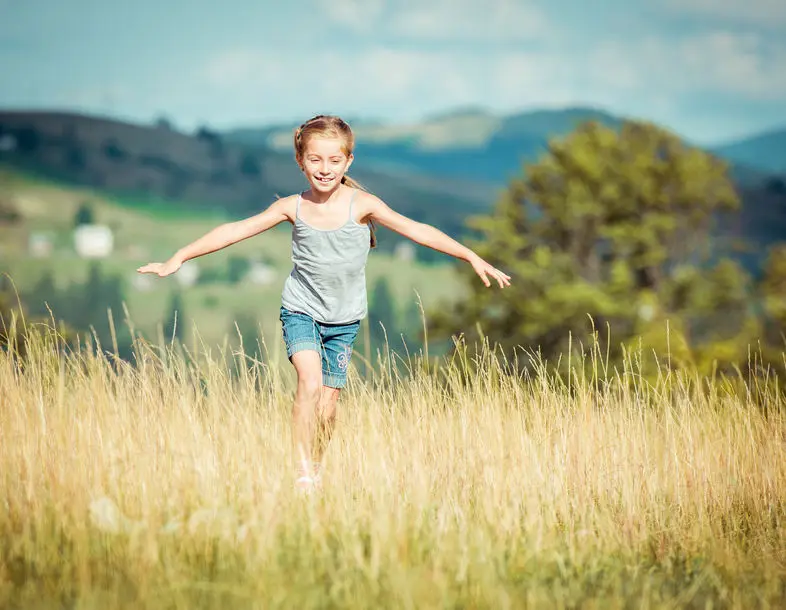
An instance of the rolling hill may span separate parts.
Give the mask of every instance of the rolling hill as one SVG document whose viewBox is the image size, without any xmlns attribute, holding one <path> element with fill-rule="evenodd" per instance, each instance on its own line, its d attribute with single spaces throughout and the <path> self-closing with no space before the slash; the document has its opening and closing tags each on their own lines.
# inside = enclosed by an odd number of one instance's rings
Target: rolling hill
<svg viewBox="0 0 786 610">
<path fill-rule="evenodd" d="M 447 182 L 458 179 L 468 179 L 500 188 L 514 175 L 520 174 L 523 163 L 533 162 L 544 152 L 550 137 L 566 135 L 582 122 L 592 120 L 611 127 L 618 127 L 626 119 L 595 108 L 575 107 L 561 110 L 543 110 L 501 116 L 476 108 L 459 109 L 410 124 L 352 123 L 357 136 L 356 154 L 363 162 L 386 171 L 445 178 Z M 730 172 L 744 203 L 740 214 L 724 223 L 718 234 L 751 271 L 756 271 L 771 244 L 786 239 L 786 196 L 782 190 L 783 179 L 772 173 L 786 174 L 786 131 L 774 131 L 707 151 L 731 162 Z M 290 150 L 293 125 L 276 125 L 262 128 L 235 129 L 224 134 L 227 140 L 250 145 L 264 145 L 276 150 Z"/>
<path fill-rule="evenodd" d="M 430 117 L 421 122 L 405 125 L 370 123 L 352 124 L 357 137 L 356 155 L 371 166 L 387 171 L 473 181 L 500 186 L 513 175 L 519 173 L 523 162 L 533 161 L 543 152 L 550 137 L 567 134 L 582 122 L 593 120 L 609 126 L 618 126 L 623 119 L 598 109 L 578 107 L 561 110 L 546 110 L 503 116 L 498 116 L 480 109 L 462 109 Z M 292 146 L 292 131 L 297 125 L 290 124 L 258 128 L 242 128 L 224 132 L 226 140 L 249 145 L 264 145 L 276 150 L 290 150 Z"/>
<path fill-rule="evenodd" d="M 130 124 L 106 118 L 64 113 L 0 112 L 0 162 L 66 181 L 136 197 L 134 201 L 169 209 L 179 201 L 181 210 L 218 209 L 232 217 L 254 214 L 277 196 L 295 192 L 307 186 L 292 158 L 292 124 L 218 133 L 203 128 L 192 134 L 176 132 L 164 125 Z M 478 108 L 465 108 L 404 126 L 360 121 L 352 123 L 359 140 L 352 175 L 402 213 L 435 226 L 456 237 L 466 236 L 466 216 L 487 212 L 509 176 L 521 172 L 521 164 L 535 159 L 544 149 L 549 137 L 567 134 L 583 121 L 592 120 L 614 127 L 625 119 L 597 109 L 575 108 L 497 116 Z M 723 229 L 759 249 L 786 237 L 786 197 L 778 187 L 784 180 L 761 171 L 763 157 L 777 167 L 779 134 L 775 132 L 716 149 L 715 153 L 747 160 L 751 165 L 735 164 L 731 170 L 745 204 L 738 224 Z M 383 230 L 379 233 L 381 250 L 391 249 L 404 238 Z M 423 261 L 438 260 L 443 256 L 421 247 L 417 254 Z M 750 253 L 749 260 L 760 260 L 762 254 Z"/>
<path fill-rule="evenodd" d="M 734 163 L 747 165 L 764 171 L 773 173 L 786 174 L 786 128 L 753 135 L 747 138 L 713 147 L 712 152 Z"/>
<path fill-rule="evenodd" d="M 0 163 L 77 185 L 83 185 L 145 201 L 145 205 L 171 206 L 173 202 L 187 202 L 185 209 L 221 210 L 231 217 L 250 215 L 264 209 L 274 198 L 299 191 L 308 186 L 290 154 L 259 145 L 230 142 L 221 134 L 202 128 L 194 134 L 179 133 L 161 125 L 130 124 L 109 118 L 57 112 L 7 112 L 0 112 Z M 466 216 L 487 210 L 495 195 L 493 187 L 462 180 L 445 181 L 426 176 L 410 176 L 405 180 L 380 170 L 357 163 L 351 175 L 388 202 L 391 206 L 414 219 L 432 224 L 453 235 L 463 234 Z M 380 237 L 380 249 L 392 248 L 402 238 L 382 229 Z M 421 260 L 432 260 L 437 254 L 420 248 Z"/>
<path fill-rule="evenodd" d="M 357 154 L 365 163 L 385 171 L 468 180 L 500 186 L 520 172 L 522 163 L 534 162 L 544 151 L 549 138 L 568 134 L 581 122 L 592 120 L 611 127 L 619 126 L 625 118 L 599 109 L 588 107 L 573 107 L 559 110 L 539 110 L 508 115 L 498 115 L 476 108 L 459 109 L 409 124 L 352 123 L 358 139 Z M 768 174 L 786 174 L 786 128 L 759 134 L 740 140 L 706 149 L 712 153 L 732 163 L 734 178 L 747 182 L 758 183 Z M 280 151 L 292 149 L 291 134 L 296 125 L 289 124 L 252 128 L 240 128 L 224 132 L 226 140 L 251 145 L 262 145 Z"/>
</svg>

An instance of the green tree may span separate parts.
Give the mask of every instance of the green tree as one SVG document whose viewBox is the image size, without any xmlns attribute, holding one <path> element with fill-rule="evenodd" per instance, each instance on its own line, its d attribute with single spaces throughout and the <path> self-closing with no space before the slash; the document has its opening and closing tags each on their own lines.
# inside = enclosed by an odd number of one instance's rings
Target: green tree
<svg viewBox="0 0 786 610">
<path fill-rule="evenodd" d="M 236 284 L 241 281 L 248 272 L 250 268 L 250 261 L 245 257 L 233 255 L 229 257 L 227 265 L 227 279 L 229 283 Z"/>
<path fill-rule="evenodd" d="M 260 163 L 256 155 L 250 152 L 244 152 L 240 159 L 239 166 L 239 170 L 242 175 L 252 178 L 259 178 L 262 174 Z"/>
<path fill-rule="evenodd" d="M 0 225 L 8 224 L 9 225 L 18 223 L 21 219 L 21 215 L 17 209 L 15 202 L 5 194 L 0 194 Z"/>
<path fill-rule="evenodd" d="M 417 339 L 422 335 L 423 327 L 423 321 L 421 309 L 417 299 L 414 295 L 406 301 L 401 318 L 401 322 L 402 332 L 408 336 L 408 341 L 412 339 Z"/>
<path fill-rule="evenodd" d="M 74 226 L 78 227 L 81 225 L 90 224 L 94 224 L 94 211 L 92 206 L 87 202 L 81 203 L 74 216 Z"/>
<path fill-rule="evenodd" d="M 392 344 L 397 331 L 395 305 L 392 293 L 387 278 L 383 276 L 376 281 L 370 298 L 369 317 L 369 329 L 371 340 L 376 348 L 384 348 L 386 339 Z"/>
<path fill-rule="evenodd" d="M 119 162 L 127 160 L 129 156 L 128 152 L 124 150 L 116 138 L 109 138 L 104 141 L 103 147 L 103 151 L 106 158 L 112 161 Z"/>
<path fill-rule="evenodd" d="M 712 250 L 710 239 L 716 218 L 739 209 L 739 200 L 724 163 L 650 123 L 625 122 L 618 130 L 587 122 L 565 138 L 552 140 L 542 158 L 509 184 L 491 215 L 472 219 L 470 226 L 479 231 L 480 241 L 472 245 L 482 257 L 511 274 L 512 286 L 500 291 L 485 288 L 466 265 L 460 270 L 468 280 L 472 297 L 450 309 L 443 308 L 428 315 L 436 336 L 462 333 L 472 341 L 478 321 L 486 338 L 509 351 L 518 346 L 537 350 L 552 361 L 567 353 L 568 341 L 605 340 L 608 326 L 612 341 L 607 347 L 611 358 L 619 358 L 622 346 L 644 336 L 650 349 L 663 353 L 669 340 L 676 362 L 692 360 L 695 341 L 706 339 L 708 315 L 714 315 L 712 332 L 728 337 L 750 332 L 749 314 L 744 306 L 748 281 L 744 271 Z M 725 320 L 722 313 L 733 309 L 738 317 Z M 665 337 L 667 320 L 673 336 Z"/>
<path fill-rule="evenodd" d="M 259 321 L 253 314 L 245 312 L 237 312 L 232 318 L 228 331 L 230 339 L 238 344 L 242 343 L 244 353 L 257 359 L 261 359 L 261 338 L 258 325 Z"/>
<path fill-rule="evenodd" d="M 0 350 L 8 348 L 12 344 L 14 352 L 21 357 L 25 357 L 27 350 L 27 340 L 30 330 L 34 328 L 42 332 L 46 332 L 43 327 L 52 328 L 51 320 L 48 312 L 44 315 L 38 315 L 27 308 L 24 295 L 18 295 L 11 281 L 8 276 L 0 274 Z M 56 327 L 59 337 L 66 342 L 72 342 L 74 338 L 73 329 L 61 321 L 56 321 Z"/>
<path fill-rule="evenodd" d="M 767 333 L 770 345 L 783 349 L 786 338 L 786 242 L 773 247 L 770 251 L 765 266 L 764 273 L 761 283 L 761 295 L 763 300 L 767 323 Z"/>
<path fill-rule="evenodd" d="M 88 270 L 88 277 L 84 283 L 73 283 L 65 289 L 52 292 L 55 302 L 50 301 L 50 305 L 56 317 L 63 320 L 71 327 L 81 334 L 95 332 L 104 348 L 111 349 L 113 339 L 109 318 L 110 312 L 119 349 L 125 350 L 131 343 L 130 330 L 124 323 L 124 298 L 122 281 L 119 275 L 106 275 L 103 271 L 100 261 L 92 261 Z M 52 289 L 44 276 L 31 294 L 37 299 L 34 305 Z"/>
<path fill-rule="evenodd" d="M 41 275 L 37 281 L 25 296 L 25 300 L 31 315 L 48 317 L 50 308 L 56 317 L 60 315 L 61 299 L 51 270 L 47 269 Z"/>
<path fill-rule="evenodd" d="M 11 345 L 21 352 L 24 351 L 24 339 L 22 329 L 22 317 L 26 318 L 27 314 L 23 306 L 20 309 L 20 304 L 12 288 L 12 284 L 6 275 L 0 274 L 0 349 L 4 349 L 8 346 Z"/>
<path fill-rule="evenodd" d="M 184 307 L 181 292 L 175 288 L 172 294 L 168 308 L 168 316 L 163 328 L 164 338 L 170 342 L 173 338 L 178 341 L 182 342 L 184 335 L 184 322 L 185 318 L 184 311 Z"/>
</svg>

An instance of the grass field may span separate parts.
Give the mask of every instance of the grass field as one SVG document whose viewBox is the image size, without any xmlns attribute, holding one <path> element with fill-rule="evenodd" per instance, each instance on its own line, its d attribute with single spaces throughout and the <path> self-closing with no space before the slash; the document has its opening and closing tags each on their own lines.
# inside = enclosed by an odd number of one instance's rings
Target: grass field
<svg viewBox="0 0 786 610">
<path fill-rule="evenodd" d="M 22 216 L 21 224 L 0 226 L 0 274 L 9 274 L 19 291 L 30 289 L 46 271 L 51 272 L 58 288 L 86 281 L 92 261 L 80 258 L 73 249 L 73 218 L 82 203 L 88 202 L 93 206 L 96 221 L 113 228 L 115 244 L 112 255 L 100 261 L 103 275 L 117 275 L 121 278 L 125 301 L 138 330 L 154 337 L 168 317 L 172 294 L 177 288 L 176 277 L 160 278 L 148 276 L 152 285 L 145 292 L 134 287 L 137 267 L 152 261 L 164 261 L 182 247 L 230 218 L 201 211 L 185 213 L 186 205 L 181 202 L 172 207 L 71 187 L 15 172 L 0 171 L 0 191 L 14 199 Z M 188 333 L 196 326 L 205 342 L 216 345 L 232 334 L 234 321 L 239 315 L 253 316 L 265 337 L 281 341 L 278 319 L 282 286 L 291 268 L 290 226 L 282 226 L 195 261 L 202 274 L 227 267 L 230 258 L 236 256 L 265 261 L 275 269 L 276 279 L 269 285 L 237 284 L 198 284 L 182 290 L 183 309 L 181 320 Z M 374 251 L 370 256 L 367 272 L 367 283 L 370 293 L 379 278 L 387 278 L 399 312 L 419 298 L 427 309 L 460 298 L 465 288 L 451 264 L 430 265 L 403 262 L 386 253 Z M 35 232 L 51 235 L 54 250 L 48 258 L 32 258 L 28 252 L 28 236 Z M 121 321 L 125 313 L 114 311 L 115 320 Z"/>
<path fill-rule="evenodd" d="M 371 377 L 361 380 L 355 368 L 340 403 L 338 429 L 327 456 L 324 490 L 311 498 L 294 493 L 289 438 L 293 372 L 281 363 L 255 364 L 234 355 L 205 350 L 188 358 L 168 347 L 139 343 L 136 368 L 91 351 L 64 352 L 56 334 L 38 329 L 24 361 L 0 350 L 0 603 L 3 608 L 771 608 L 786 606 L 786 412 L 782 390 L 761 380 L 731 382 L 663 371 L 647 383 L 632 354 L 625 371 L 606 375 L 596 353 L 586 354 L 569 381 L 559 380 L 535 360 L 528 375 L 511 375 L 504 356 L 486 349 L 475 358 L 463 351 L 439 366 L 419 360 L 382 360 Z"/>
</svg>

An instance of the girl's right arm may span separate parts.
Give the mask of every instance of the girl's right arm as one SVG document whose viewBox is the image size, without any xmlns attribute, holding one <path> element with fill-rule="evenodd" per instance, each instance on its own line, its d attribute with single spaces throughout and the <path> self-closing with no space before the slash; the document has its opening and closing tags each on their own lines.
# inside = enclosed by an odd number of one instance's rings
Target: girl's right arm
<svg viewBox="0 0 786 610">
<path fill-rule="evenodd" d="M 175 272 L 187 261 L 219 250 L 263 232 L 293 217 L 294 213 L 291 209 L 294 201 L 292 197 L 286 197 L 276 201 L 264 211 L 254 216 L 241 220 L 220 225 L 198 239 L 177 251 L 169 260 L 163 263 L 150 263 L 136 269 L 140 273 L 154 273 L 162 277 L 169 275 Z"/>
</svg>

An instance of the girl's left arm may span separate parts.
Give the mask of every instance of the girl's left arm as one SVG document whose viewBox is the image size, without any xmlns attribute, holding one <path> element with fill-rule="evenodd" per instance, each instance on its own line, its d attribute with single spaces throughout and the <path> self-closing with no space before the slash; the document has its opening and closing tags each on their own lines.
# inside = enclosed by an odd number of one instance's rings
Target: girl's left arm
<svg viewBox="0 0 786 610">
<path fill-rule="evenodd" d="M 394 211 L 380 199 L 372 195 L 366 197 L 369 206 L 368 211 L 368 217 L 383 226 L 419 244 L 433 249 L 470 263 L 475 271 L 487 287 L 491 285 L 489 279 L 496 280 L 501 288 L 510 285 L 510 276 L 497 269 L 478 256 L 474 251 L 458 242 L 431 225 L 415 221 Z"/>
</svg>

